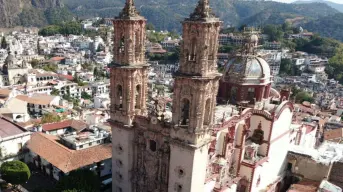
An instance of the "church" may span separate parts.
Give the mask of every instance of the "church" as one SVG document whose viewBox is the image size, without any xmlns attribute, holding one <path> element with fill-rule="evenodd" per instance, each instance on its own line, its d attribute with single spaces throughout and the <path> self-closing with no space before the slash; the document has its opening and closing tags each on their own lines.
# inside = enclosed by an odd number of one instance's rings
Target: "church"
<svg viewBox="0 0 343 192">
<path fill-rule="evenodd" d="M 208 0 L 199 0 L 194 12 L 181 23 L 183 27 L 179 69 L 175 74 L 171 120 L 165 119 L 166 103 L 162 98 L 156 98 L 154 108 L 149 111 L 147 107 L 148 83 L 148 72 L 149 66 L 145 59 L 146 19 L 138 13 L 132 0 L 126 0 L 125 7 L 113 21 L 114 28 L 113 49 L 114 59 L 111 64 L 110 87 L 111 106 L 109 122 L 112 128 L 112 143 L 113 147 L 112 162 L 112 192 L 232 192 L 283 191 L 287 167 L 286 157 L 290 140 L 290 126 L 292 121 L 293 105 L 288 101 L 290 92 L 286 90 L 280 93 L 271 88 L 272 78 L 268 63 L 254 53 L 259 37 L 253 34 L 247 36 L 243 50 L 234 58 L 226 64 L 223 74 L 218 72 L 217 65 L 218 38 L 222 22 L 212 12 Z"/>
<path fill-rule="evenodd" d="M 10 50 L 9 50 L 3 66 L 2 67 L 2 71 L 0 71 L 0 85 L 3 86 L 9 86 L 17 84 L 21 84 L 26 82 L 26 77 L 28 72 L 29 66 L 26 62 L 21 60 L 17 59 L 15 55 L 12 54 Z"/>
</svg>

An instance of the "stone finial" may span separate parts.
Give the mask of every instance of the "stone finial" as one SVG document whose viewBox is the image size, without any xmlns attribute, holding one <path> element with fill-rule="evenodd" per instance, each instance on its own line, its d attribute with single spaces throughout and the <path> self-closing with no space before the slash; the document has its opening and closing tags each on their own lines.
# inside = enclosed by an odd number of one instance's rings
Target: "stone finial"
<svg viewBox="0 0 343 192">
<path fill-rule="evenodd" d="M 215 17 L 213 13 L 212 14 L 212 10 L 209 5 L 209 0 L 199 0 L 198 4 L 194 11 L 190 16 L 190 20 L 199 20 L 209 18 L 213 18 Z"/>
<path fill-rule="evenodd" d="M 126 0 L 125 6 L 124 7 L 122 11 L 120 12 L 119 17 L 120 18 L 125 18 L 139 16 L 139 12 L 136 9 L 134 5 L 134 0 Z"/>
</svg>

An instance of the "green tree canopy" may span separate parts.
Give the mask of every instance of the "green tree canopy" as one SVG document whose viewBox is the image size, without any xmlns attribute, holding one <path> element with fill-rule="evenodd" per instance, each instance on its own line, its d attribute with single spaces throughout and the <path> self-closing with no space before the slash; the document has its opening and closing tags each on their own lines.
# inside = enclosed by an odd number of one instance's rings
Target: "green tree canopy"
<svg viewBox="0 0 343 192">
<path fill-rule="evenodd" d="M 291 59 L 283 59 L 281 60 L 280 69 L 280 74 L 285 74 L 289 75 L 294 76 L 300 75 L 301 73 L 300 69 L 295 65 L 293 63 Z"/>
<path fill-rule="evenodd" d="M 41 121 L 42 124 L 49 123 L 59 122 L 63 120 L 64 118 L 58 115 L 55 115 L 51 113 L 47 113 L 43 115 Z"/>
<path fill-rule="evenodd" d="M 56 95 L 57 97 L 60 93 L 61 92 L 57 89 L 53 88 L 51 92 L 49 93 L 52 95 Z"/>
<path fill-rule="evenodd" d="M 24 163 L 20 161 L 11 161 L 7 162 L 4 162 L 1 166 L 0 170 L 2 178 L 3 179 L 7 182 L 12 184 L 13 185 L 18 185 L 27 182 L 31 175 L 31 173 L 27 165 Z"/>
<path fill-rule="evenodd" d="M 146 25 L 146 29 L 149 30 L 155 30 L 155 26 L 151 23 L 149 23 Z"/>
<path fill-rule="evenodd" d="M 79 169 L 81 170 L 76 170 L 69 173 L 69 175 L 64 177 L 60 179 L 56 186 L 56 190 L 59 191 L 64 191 L 73 192 L 77 191 L 88 192 L 99 192 L 100 190 L 100 184 L 101 184 L 100 180 L 98 176 L 95 172 L 89 170 L 83 169 Z"/>
<path fill-rule="evenodd" d="M 56 73 L 58 69 L 58 65 L 54 64 L 47 64 L 43 66 L 42 69 L 46 71 L 51 71 Z"/>
<path fill-rule="evenodd" d="M 54 25 L 50 25 L 43 28 L 39 31 L 39 34 L 43 36 L 49 36 L 57 34 L 70 35 L 70 34 L 79 35 L 83 33 L 81 23 L 73 21 L 69 21 L 71 22 L 67 22 Z"/>
<path fill-rule="evenodd" d="M 300 91 L 295 97 L 295 101 L 299 103 L 302 103 L 303 101 L 307 101 L 311 103 L 315 100 L 313 98 L 308 92 L 304 91 Z"/>
<path fill-rule="evenodd" d="M 81 98 L 88 100 L 90 100 L 92 98 L 91 94 L 90 96 L 87 92 L 82 92 L 81 94 Z"/>
<path fill-rule="evenodd" d="M 263 33 L 267 35 L 268 35 L 269 39 L 269 41 L 280 41 L 282 40 L 284 36 L 284 31 L 283 33 L 282 27 L 275 25 L 266 25 L 263 29 Z"/>
<path fill-rule="evenodd" d="M 37 68 L 38 67 L 39 61 L 36 59 L 32 59 L 30 63 L 32 67 L 33 68 Z"/>
</svg>

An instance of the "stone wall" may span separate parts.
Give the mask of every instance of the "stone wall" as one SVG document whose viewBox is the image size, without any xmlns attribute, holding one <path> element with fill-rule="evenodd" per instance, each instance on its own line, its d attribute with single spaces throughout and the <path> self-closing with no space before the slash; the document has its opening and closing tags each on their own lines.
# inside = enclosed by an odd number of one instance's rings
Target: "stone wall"
<svg viewBox="0 0 343 192">
<path fill-rule="evenodd" d="M 293 174 L 301 176 L 304 178 L 316 181 L 320 181 L 329 175 L 330 165 L 325 165 L 311 159 L 310 157 L 293 153 L 288 153 L 289 162 L 293 162 L 292 171 Z"/>
</svg>

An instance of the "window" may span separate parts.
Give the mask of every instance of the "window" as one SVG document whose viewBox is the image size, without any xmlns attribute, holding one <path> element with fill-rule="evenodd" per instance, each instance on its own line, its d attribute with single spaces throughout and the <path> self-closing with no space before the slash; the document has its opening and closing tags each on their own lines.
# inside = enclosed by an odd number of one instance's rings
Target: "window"
<svg viewBox="0 0 343 192">
<path fill-rule="evenodd" d="M 90 141 L 89 146 L 92 146 L 92 142 L 91 143 Z"/>
<path fill-rule="evenodd" d="M 80 145 L 79 147 L 80 149 L 83 148 L 83 145 Z"/>
<path fill-rule="evenodd" d="M 98 139 L 97 144 L 100 144 L 102 142 L 99 140 Z"/>
<path fill-rule="evenodd" d="M 140 109 L 141 107 L 140 99 L 141 97 L 141 86 L 139 85 L 136 86 L 135 99 L 135 107 L 136 109 Z"/>
<path fill-rule="evenodd" d="M 189 100 L 185 98 L 185 99 L 182 100 L 182 104 L 181 113 L 182 114 L 181 121 L 181 125 L 188 125 L 189 120 L 190 104 Z"/>
<path fill-rule="evenodd" d="M 287 171 L 292 171 L 292 168 L 293 164 L 292 163 L 288 163 L 287 166 Z"/>
<path fill-rule="evenodd" d="M 248 88 L 248 94 L 247 98 L 250 102 L 251 101 L 255 98 L 255 88 Z"/>
<path fill-rule="evenodd" d="M 197 41 L 195 37 L 194 37 L 191 42 L 191 51 L 188 59 L 190 60 L 188 61 L 195 61 L 196 59 L 196 52 L 197 46 L 196 48 L 197 44 Z"/>
<path fill-rule="evenodd" d="M 152 140 L 150 140 L 149 143 L 149 147 L 151 151 L 155 152 L 157 148 L 156 141 Z"/>
<path fill-rule="evenodd" d="M 120 38 L 119 47 L 119 53 L 123 53 L 125 50 L 125 40 L 123 35 L 121 39 Z"/>
<path fill-rule="evenodd" d="M 119 85 L 117 87 L 117 99 L 118 103 L 117 104 L 119 105 L 119 109 L 121 109 L 123 106 L 123 102 L 122 104 L 123 97 L 122 99 L 123 95 L 123 92 L 122 87 L 123 86 Z"/>
</svg>

